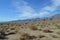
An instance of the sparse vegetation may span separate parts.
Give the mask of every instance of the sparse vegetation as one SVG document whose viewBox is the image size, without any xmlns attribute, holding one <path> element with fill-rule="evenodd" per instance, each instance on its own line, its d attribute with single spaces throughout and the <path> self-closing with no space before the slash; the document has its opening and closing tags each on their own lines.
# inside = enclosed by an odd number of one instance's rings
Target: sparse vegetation
<svg viewBox="0 0 60 40">
<path fill-rule="evenodd" d="M 44 40 L 42 39 L 46 40 L 44 39 L 48 40 L 52 40 L 50 39 L 55 40 L 56 39 L 60 40 L 60 30 L 59 32 L 60 28 L 60 21 L 56 20 L 55 20 L 52 18 L 48 19 L 47 17 L 47 19 L 43 19 L 39 20 L 41 19 L 37 20 L 31 21 L 33 20 L 26 22 L 12 22 L 4 23 L 0 23 L 0 39 L 5 39 L 7 36 L 8 39 L 6 40 Z M 53 19 L 53 20 L 52 21 L 52 19 Z M 42 34 L 42 35 L 41 36 L 41 34 Z"/>
</svg>

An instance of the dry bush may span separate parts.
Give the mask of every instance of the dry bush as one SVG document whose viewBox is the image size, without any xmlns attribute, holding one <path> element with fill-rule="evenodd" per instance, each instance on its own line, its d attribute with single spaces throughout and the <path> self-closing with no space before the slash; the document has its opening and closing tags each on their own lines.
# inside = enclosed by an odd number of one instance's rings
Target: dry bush
<svg viewBox="0 0 60 40">
<path fill-rule="evenodd" d="M 59 38 L 59 36 L 55 34 L 51 34 L 50 36 L 54 38 Z"/>
<path fill-rule="evenodd" d="M 46 36 L 44 35 L 39 35 L 39 38 L 44 38 Z"/>
<path fill-rule="evenodd" d="M 57 34 L 60 35 L 60 31 L 58 31 Z"/>
<path fill-rule="evenodd" d="M 53 33 L 53 31 L 48 29 L 44 29 L 46 30 L 43 30 L 43 32 L 48 33 Z"/>
<path fill-rule="evenodd" d="M 30 29 L 33 30 L 38 30 L 37 26 L 31 26 Z"/>
<path fill-rule="evenodd" d="M 29 34 L 25 33 L 25 35 L 24 33 L 20 39 L 21 40 L 32 40 L 38 37 L 34 36 L 30 36 Z"/>
<path fill-rule="evenodd" d="M 60 25 L 54 25 L 59 29 L 60 29 Z"/>
</svg>

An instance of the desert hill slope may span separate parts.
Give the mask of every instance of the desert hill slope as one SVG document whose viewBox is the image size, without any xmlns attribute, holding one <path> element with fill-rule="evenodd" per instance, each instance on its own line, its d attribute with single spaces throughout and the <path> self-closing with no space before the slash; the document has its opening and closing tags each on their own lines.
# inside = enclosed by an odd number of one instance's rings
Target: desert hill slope
<svg viewBox="0 0 60 40">
<path fill-rule="evenodd" d="M 57 14 L 51 17 L 55 20 L 60 20 L 60 14 Z"/>
<path fill-rule="evenodd" d="M 22 20 L 12 21 L 8 22 L 0 23 L 0 40 L 60 40 L 60 14 L 58 14 L 51 17 L 45 18 L 40 19 L 42 18 L 31 19 L 29 20 L 30 19 L 26 20 Z"/>
</svg>

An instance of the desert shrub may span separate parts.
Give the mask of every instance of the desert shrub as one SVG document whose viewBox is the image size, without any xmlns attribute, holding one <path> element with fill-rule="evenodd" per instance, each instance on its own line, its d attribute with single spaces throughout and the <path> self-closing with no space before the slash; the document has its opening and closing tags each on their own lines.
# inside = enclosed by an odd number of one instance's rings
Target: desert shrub
<svg viewBox="0 0 60 40">
<path fill-rule="evenodd" d="M 15 30 L 15 28 L 11 28 L 11 30 Z"/>
<path fill-rule="evenodd" d="M 20 38 L 20 40 L 26 40 L 24 38 Z"/>
<path fill-rule="evenodd" d="M 28 24 L 28 22 L 24 23 L 27 24 Z"/>
<path fill-rule="evenodd" d="M 43 25 L 40 25 L 41 28 L 45 28 L 45 25 L 41 24 Z"/>
<path fill-rule="evenodd" d="M 4 31 L 0 31 L 0 39 L 7 39 L 7 37 L 5 36 L 7 36 Z"/>
<path fill-rule="evenodd" d="M 29 36 L 29 39 L 34 39 L 38 37 L 35 36 Z"/>
<path fill-rule="evenodd" d="M 45 17 L 43 20 L 44 21 L 46 21 Z"/>
<path fill-rule="evenodd" d="M 46 36 L 42 35 L 39 35 L 39 38 L 44 38 Z"/>
<path fill-rule="evenodd" d="M 2 25 L 4 24 L 0 24 L 0 26 Z"/>
<path fill-rule="evenodd" d="M 21 40 L 30 40 L 28 38 L 29 36 L 26 32 L 25 35 L 24 33 L 20 39 Z"/>
<path fill-rule="evenodd" d="M 54 25 L 59 29 L 60 29 L 60 25 Z"/>
<path fill-rule="evenodd" d="M 9 26 L 9 22 L 7 25 Z"/>
<path fill-rule="evenodd" d="M 56 33 L 60 35 L 60 31 L 58 32 Z"/>
<path fill-rule="evenodd" d="M 24 27 L 20 27 L 23 28 L 24 30 Z"/>
<path fill-rule="evenodd" d="M 27 34 L 23 34 L 21 38 L 19 39 L 22 40 L 32 40 L 38 37 L 34 36 L 31 36 Z"/>
<path fill-rule="evenodd" d="M 18 25 L 21 26 L 21 24 Z"/>
<path fill-rule="evenodd" d="M 42 31 L 41 27 L 40 29 L 37 30 Z"/>
<path fill-rule="evenodd" d="M 44 29 L 46 30 L 43 30 L 43 32 L 48 33 L 53 33 L 53 31 L 48 29 Z"/>
<path fill-rule="evenodd" d="M 14 24 L 11 24 L 11 26 L 14 26 Z"/>
<path fill-rule="evenodd" d="M 51 35 L 53 38 L 58 38 L 58 35 L 53 35 L 55 34 Z"/>
<path fill-rule="evenodd" d="M 39 29 L 35 26 L 32 26 L 31 29 L 33 30 L 37 30 Z"/>
<path fill-rule="evenodd" d="M 53 20 L 53 18 L 50 18 L 50 20 Z"/>
</svg>

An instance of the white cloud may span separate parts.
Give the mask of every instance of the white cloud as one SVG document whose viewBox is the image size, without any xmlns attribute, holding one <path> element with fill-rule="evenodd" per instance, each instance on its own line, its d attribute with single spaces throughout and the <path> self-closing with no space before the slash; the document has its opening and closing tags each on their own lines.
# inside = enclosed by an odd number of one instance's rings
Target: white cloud
<svg viewBox="0 0 60 40">
<path fill-rule="evenodd" d="M 56 7 L 50 6 L 46 6 L 41 10 L 44 11 L 51 11 L 56 10 L 54 8 Z"/>
<path fill-rule="evenodd" d="M 56 6 L 60 6 L 60 0 L 52 0 L 53 5 Z"/>
<path fill-rule="evenodd" d="M 20 13 L 21 14 L 18 14 L 19 17 L 23 19 L 24 18 L 31 18 L 38 17 L 42 17 L 49 14 L 54 11 L 55 11 L 58 6 L 60 6 L 60 0 L 51 0 L 52 2 L 52 6 L 48 6 L 48 5 L 43 7 L 40 11 L 39 13 L 36 13 L 34 9 L 30 6 L 29 7 L 29 3 L 25 1 L 21 0 L 16 1 L 18 0 L 16 0 L 15 3 L 14 3 L 17 9 Z M 46 5 L 46 4 L 45 3 L 45 5 Z"/>
</svg>

